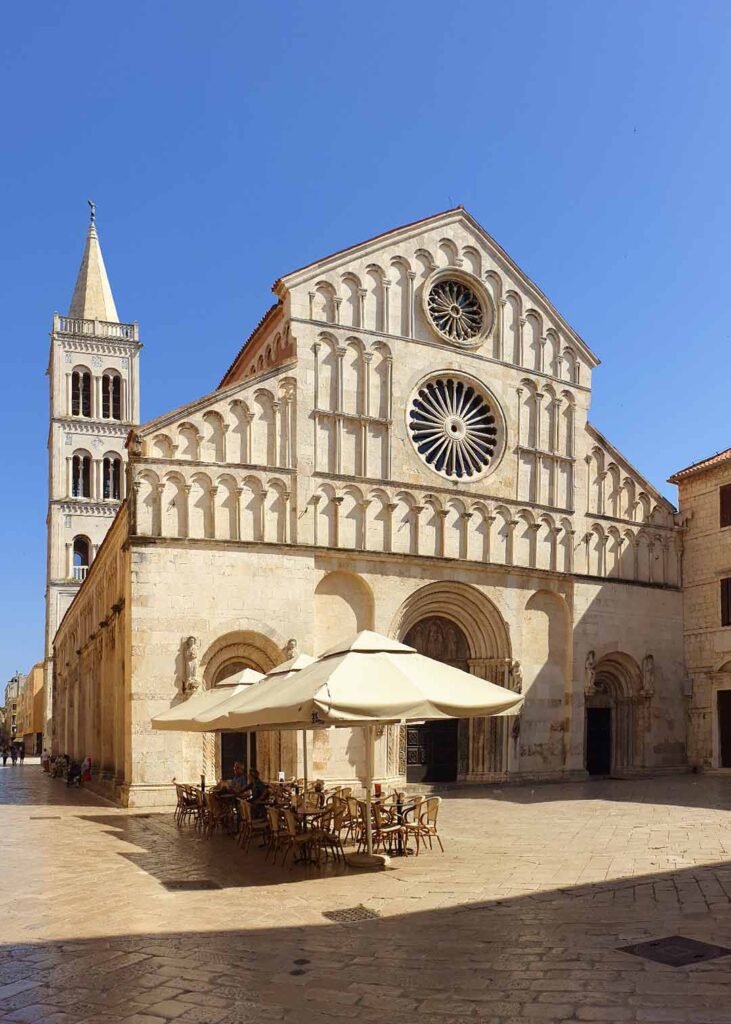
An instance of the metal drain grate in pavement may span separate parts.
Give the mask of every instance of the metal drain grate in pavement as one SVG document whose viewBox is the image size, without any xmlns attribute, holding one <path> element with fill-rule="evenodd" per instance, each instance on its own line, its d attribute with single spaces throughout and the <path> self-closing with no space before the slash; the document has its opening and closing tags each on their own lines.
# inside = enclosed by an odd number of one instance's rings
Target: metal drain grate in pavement
<svg viewBox="0 0 731 1024">
<path fill-rule="evenodd" d="M 380 914 L 362 905 L 354 907 L 331 911 L 324 911 L 323 916 L 329 920 L 340 923 L 360 922 L 365 920 L 380 919 Z"/>
<path fill-rule="evenodd" d="M 61 815 L 39 815 L 37 816 L 30 816 L 28 820 L 61 820 Z"/>
<path fill-rule="evenodd" d="M 619 950 L 639 957 L 672 967 L 682 967 L 731 955 L 731 949 L 677 935 L 618 948 Z"/>
<path fill-rule="evenodd" d="M 182 879 L 180 880 L 167 880 L 162 882 L 165 888 L 171 891 L 190 891 L 219 890 L 223 888 L 220 884 L 211 880 L 203 879 Z"/>
</svg>

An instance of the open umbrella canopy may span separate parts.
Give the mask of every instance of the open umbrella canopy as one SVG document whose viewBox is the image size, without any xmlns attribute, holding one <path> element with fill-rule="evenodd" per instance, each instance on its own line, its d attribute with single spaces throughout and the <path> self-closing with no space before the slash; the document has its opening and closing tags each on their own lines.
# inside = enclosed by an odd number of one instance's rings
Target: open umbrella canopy
<svg viewBox="0 0 731 1024">
<path fill-rule="evenodd" d="M 231 730 L 266 728 L 365 725 L 371 723 L 396 722 L 489 716 L 517 710 L 522 701 L 521 695 L 458 669 L 418 654 L 413 648 L 370 631 L 364 631 L 349 640 L 336 645 L 307 667 L 278 679 L 276 687 L 263 682 L 231 700 L 229 710 L 215 716 L 216 728 Z"/>
<path fill-rule="evenodd" d="M 268 699 L 273 699 L 278 687 L 283 679 L 298 672 L 314 663 L 315 659 L 306 654 L 300 654 L 277 666 L 265 675 L 258 674 L 258 680 L 254 681 L 254 686 L 239 689 L 222 702 L 218 702 L 200 710 L 194 710 L 193 719 L 196 726 L 200 726 L 202 731 L 237 730 L 243 727 L 228 724 L 228 713 L 237 711 L 241 704 L 248 701 L 255 689 L 258 694 L 258 699 L 266 701 L 266 693 L 270 694 Z"/>
<path fill-rule="evenodd" d="M 199 727 L 195 717 L 200 714 L 212 714 L 214 709 L 229 702 L 232 698 L 249 690 L 252 686 L 264 678 L 262 674 L 252 669 L 247 668 L 221 682 L 211 689 L 196 692 L 191 696 L 153 718 L 152 722 L 154 729 L 176 731 L 210 731 L 206 728 Z"/>
</svg>

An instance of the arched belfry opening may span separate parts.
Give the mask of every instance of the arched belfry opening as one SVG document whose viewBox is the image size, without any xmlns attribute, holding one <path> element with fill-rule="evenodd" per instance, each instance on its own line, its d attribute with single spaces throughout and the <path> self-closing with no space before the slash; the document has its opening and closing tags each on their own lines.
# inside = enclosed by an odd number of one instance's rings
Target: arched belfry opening
<svg viewBox="0 0 731 1024">
<path fill-rule="evenodd" d="M 585 763 L 587 772 L 594 776 L 622 775 L 645 766 L 644 738 L 648 728 L 652 690 L 644 684 L 640 668 L 633 658 L 621 652 L 613 652 L 601 658 L 595 665 L 593 681 L 586 692 Z"/>
<path fill-rule="evenodd" d="M 511 647 L 507 626 L 496 606 L 479 590 L 466 584 L 439 582 L 425 586 L 410 596 L 401 608 L 392 627 L 392 634 L 428 657 L 452 665 L 500 685 L 511 685 Z M 412 783 L 462 780 L 493 781 L 503 778 L 507 770 L 509 718 L 481 718 L 414 725 L 401 730 L 399 771 Z"/>
</svg>

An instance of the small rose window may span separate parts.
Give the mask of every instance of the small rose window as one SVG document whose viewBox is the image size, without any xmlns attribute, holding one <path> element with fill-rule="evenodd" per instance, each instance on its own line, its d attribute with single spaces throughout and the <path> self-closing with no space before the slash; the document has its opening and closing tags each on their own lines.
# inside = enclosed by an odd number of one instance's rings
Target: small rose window
<svg viewBox="0 0 731 1024">
<path fill-rule="evenodd" d="M 478 336 L 482 331 L 484 322 L 484 312 L 481 302 L 473 290 L 461 281 L 450 279 L 437 281 L 429 292 L 427 304 L 429 315 L 436 329 L 445 337 L 456 342 L 467 342 Z"/>
</svg>

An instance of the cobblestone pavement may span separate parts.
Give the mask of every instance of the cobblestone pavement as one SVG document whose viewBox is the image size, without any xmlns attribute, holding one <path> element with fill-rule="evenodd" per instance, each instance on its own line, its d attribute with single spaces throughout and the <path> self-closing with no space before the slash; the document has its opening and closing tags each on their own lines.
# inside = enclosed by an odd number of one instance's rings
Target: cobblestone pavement
<svg viewBox="0 0 731 1024">
<path fill-rule="evenodd" d="M 731 778 L 693 776 L 506 789 L 454 790 L 443 803 L 441 829 L 447 850 L 402 859 L 394 871 L 378 873 L 266 865 L 258 848 L 245 855 L 226 836 L 202 841 L 191 828 L 176 829 L 169 814 L 124 812 L 43 775 L 37 765 L 0 769 L 0 828 L 3 884 L 0 888 L 0 1021 L 88 1024 L 131 1024 L 331 1021 L 338 1018 L 379 1022 L 543 1022 L 566 1021 L 731 1023 L 731 956 L 682 968 L 662 966 L 617 950 L 622 945 L 676 934 L 731 947 Z M 362 905 L 381 916 L 356 923 L 334 923 L 325 914 Z M 203 879 L 222 887 L 208 891 L 168 891 L 164 882 Z"/>
</svg>

